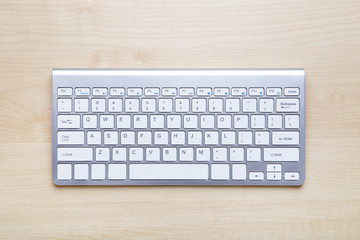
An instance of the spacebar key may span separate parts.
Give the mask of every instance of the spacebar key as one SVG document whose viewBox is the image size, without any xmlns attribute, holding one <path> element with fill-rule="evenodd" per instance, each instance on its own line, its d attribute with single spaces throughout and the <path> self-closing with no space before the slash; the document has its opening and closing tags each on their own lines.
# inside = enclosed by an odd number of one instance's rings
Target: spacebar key
<svg viewBox="0 0 360 240">
<path fill-rule="evenodd" d="M 137 180 L 183 180 L 208 180 L 208 164 L 129 164 L 129 173 L 130 179 Z"/>
</svg>

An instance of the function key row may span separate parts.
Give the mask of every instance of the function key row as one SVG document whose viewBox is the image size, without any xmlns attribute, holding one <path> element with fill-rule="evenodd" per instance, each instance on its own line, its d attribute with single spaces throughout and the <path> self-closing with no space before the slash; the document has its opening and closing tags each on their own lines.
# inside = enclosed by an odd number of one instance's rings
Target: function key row
<svg viewBox="0 0 360 240">
<path fill-rule="evenodd" d="M 58 96 L 69 96 L 73 95 L 80 96 L 87 96 L 91 95 L 96 96 L 105 96 L 109 95 L 114 96 L 143 96 L 141 95 L 150 96 L 177 96 L 178 94 L 181 96 L 191 96 L 195 95 L 200 96 L 212 96 L 210 95 L 219 96 L 243 96 L 247 95 L 252 96 L 281 96 L 283 92 L 285 96 L 298 96 L 300 92 L 299 88 L 265 88 L 255 88 L 197 88 L 188 88 L 162 88 L 160 92 L 160 88 L 116 88 L 110 88 L 108 92 L 108 88 L 92 88 L 92 93 L 90 88 L 82 87 L 84 88 L 75 88 L 74 94 L 72 88 L 63 88 L 58 88 Z"/>
</svg>

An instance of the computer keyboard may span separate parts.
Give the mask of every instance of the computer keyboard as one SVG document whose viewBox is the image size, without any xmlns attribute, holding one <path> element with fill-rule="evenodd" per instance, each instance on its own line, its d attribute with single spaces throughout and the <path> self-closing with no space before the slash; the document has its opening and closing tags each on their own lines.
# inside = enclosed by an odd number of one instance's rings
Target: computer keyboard
<svg viewBox="0 0 360 240">
<path fill-rule="evenodd" d="M 301 185 L 305 177 L 304 146 L 305 130 L 304 125 L 305 115 L 304 70 L 293 69 L 275 70 L 93 70 L 53 69 L 52 92 L 52 173 L 54 183 L 58 185 Z"/>
</svg>

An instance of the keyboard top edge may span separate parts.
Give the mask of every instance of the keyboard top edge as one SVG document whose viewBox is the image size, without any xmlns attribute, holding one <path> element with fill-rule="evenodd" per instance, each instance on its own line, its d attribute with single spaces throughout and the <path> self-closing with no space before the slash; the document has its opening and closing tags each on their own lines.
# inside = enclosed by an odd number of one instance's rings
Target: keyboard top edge
<svg viewBox="0 0 360 240">
<path fill-rule="evenodd" d="M 111 76 L 160 76 L 158 75 L 167 76 L 202 76 L 207 75 L 232 76 L 263 76 L 267 75 L 271 76 L 282 75 L 290 75 L 305 76 L 305 69 L 58 69 L 54 68 L 52 72 L 52 76 L 68 76 L 81 75 L 102 76 L 106 75 Z"/>
</svg>

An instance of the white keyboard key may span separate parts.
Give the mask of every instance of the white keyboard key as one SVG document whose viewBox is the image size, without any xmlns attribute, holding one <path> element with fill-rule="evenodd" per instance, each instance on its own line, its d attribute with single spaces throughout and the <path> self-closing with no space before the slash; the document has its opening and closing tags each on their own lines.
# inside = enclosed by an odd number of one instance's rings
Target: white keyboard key
<svg viewBox="0 0 360 240">
<path fill-rule="evenodd" d="M 255 144 L 258 145 L 269 145 L 270 140 L 268 139 L 270 139 L 270 135 L 268 131 L 259 131 L 255 132 Z"/>
<path fill-rule="evenodd" d="M 89 176 L 89 168 L 88 164 L 74 164 L 74 179 L 77 180 L 87 180 Z"/>
<path fill-rule="evenodd" d="M 210 96 L 212 93 L 212 89 L 210 88 L 197 88 L 197 95 L 200 96 Z"/>
<path fill-rule="evenodd" d="M 175 111 L 178 112 L 189 112 L 190 110 L 190 100 L 188 99 L 176 99 L 175 102 Z"/>
<path fill-rule="evenodd" d="M 251 115 L 251 128 L 257 129 L 264 128 L 265 128 L 265 115 Z"/>
<path fill-rule="evenodd" d="M 227 148 L 213 148 L 213 161 L 227 161 Z"/>
<path fill-rule="evenodd" d="M 142 88 L 128 88 L 128 92 L 127 90 L 128 96 L 141 96 L 143 94 L 142 90 L 143 92 Z"/>
<path fill-rule="evenodd" d="M 172 131 L 171 134 L 171 144 L 176 145 L 184 145 L 185 143 L 185 131 Z"/>
<path fill-rule="evenodd" d="M 229 88 L 215 88 L 214 91 L 214 95 L 217 96 L 228 96 L 229 94 Z"/>
<path fill-rule="evenodd" d="M 295 128 L 299 128 L 299 115 L 285 115 L 285 128 L 290 128 L 288 129 Z"/>
<path fill-rule="evenodd" d="M 281 179 L 281 175 L 283 175 L 279 172 L 268 172 L 267 175 L 267 180 L 272 181 L 280 181 Z"/>
<path fill-rule="evenodd" d="M 71 96 L 72 94 L 72 88 L 58 88 L 57 90 L 58 96 Z"/>
<path fill-rule="evenodd" d="M 282 91 L 281 88 L 267 88 L 267 95 L 270 96 L 280 96 Z"/>
<path fill-rule="evenodd" d="M 215 125 L 215 120 L 214 115 L 201 115 L 200 118 L 201 124 L 201 128 L 208 128 L 213 129 Z"/>
<path fill-rule="evenodd" d="M 282 171 L 282 167 L 281 164 L 267 164 L 267 171 L 270 172 L 280 172 Z"/>
<path fill-rule="evenodd" d="M 191 145 L 198 145 L 202 144 L 202 132 L 200 131 L 189 131 L 188 134 L 188 144 Z"/>
<path fill-rule="evenodd" d="M 97 128 L 97 115 L 83 115 L 83 128 Z"/>
<path fill-rule="evenodd" d="M 222 131 L 221 136 L 221 143 L 224 145 L 234 145 L 235 143 L 235 131 Z"/>
<path fill-rule="evenodd" d="M 146 112 L 153 113 L 156 111 L 156 99 L 142 99 L 142 112 Z"/>
<path fill-rule="evenodd" d="M 99 131 L 88 131 L 87 134 L 87 144 L 92 145 L 97 145 L 101 144 L 101 132 Z"/>
<path fill-rule="evenodd" d="M 228 112 L 236 113 L 240 111 L 240 103 L 239 99 L 226 99 L 225 104 L 226 106 L 225 111 Z"/>
<path fill-rule="evenodd" d="M 209 99 L 209 112 L 215 113 L 219 113 L 223 112 L 223 99 Z"/>
<path fill-rule="evenodd" d="M 164 124 L 164 115 L 150 115 L 150 128 L 152 128 L 163 129 L 165 125 Z"/>
<path fill-rule="evenodd" d="M 110 95 L 113 96 L 124 96 L 125 94 L 125 88 L 110 88 Z"/>
<path fill-rule="evenodd" d="M 196 98 L 192 99 L 192 112 L 205 112 L 206 110 L 206 99 L 205 99 Z"/>
<path fill-rule="evenodd" d="M 93 95 L 96 96 L 105 96 L 109 93 L 108 92 L 107 88 L 93 88 Z"/>
<path fill-rule="evenodd" d="M 160 161 L 160 148 L 146 148 L 146 161 Z"/>
<path fill-rule="evenodd" d="M 152 132 L 150 131 L 139 131 L 138 134 L 138 144 L 141 145 L 149 145 L 151 144 L 152 136 Z"/>
<path fill-rule="evenodd" d="M 244 148 L 230 148 L 230 161 L 244 161 Z"/>
<path fill-rule="evenodd" d="M 235 96 L 242 96 L 246 95 L 247 89 L 245 88 L 232 88 L 232 95 Z"/>
<path fill-rule="evenodd" d="M 160 89 L 158 88 L 145 88 L 145 96 L 156 96 L 160 95 Z"/>
<path fill-rule="evenodd" d="M 122 112 L 123 108 L 122 107 L 123 100 L 122 99 L 118 99 L 112 98 L 114 99 L 109 99 L 108 102 L 108 111 L 111 112 Z"/>
<path fill-rule="evenodd" d="M 77 112 L 88 112 L 89 110 L 89 100 L 87 99 L 82 99 L 78 98 L 80 99 L 74 99 L 75 104 L 74 111 Z"/>
<path fill-rule="evenodd" d="M 249 120 L 248 115 L 234 115 L 234 128 L 244 128 L 244 129 L 248 128 L 249 124 Z"/>
<path fill-rule="evenodd" d="M 252 96 L 259 96 L 264 95 L 264 88 L 249 88 L 249 95 Z"/>
<path fill-rule="evenodd" d="M 298 96 L 300 92 L 299 88 L 285 88 L 284 91 L 284 95 L 289 96 Z"/>
<path fill-rule="evenodd" d="M 281 161 L 285 161 L 283 162 L 290 161 L 299 161 L 299 148 L 264 148 L 264 161 L 275 161 L 273 162 Z"/>
<path fill-rule="evenodd" d="M 246 168 L 246 164 L 233 164 L 232 167 L 232 179 L 235 180 L 246 180 L 247 171 Z"/>
<path fill-rule="evenodd" d="M 205 136 L 205 145 L 215 145 L 219 144 L 219 133 L 216 131 L 206 131 L 204 132 Z"/>
<path fill-rule="evenodd" d="M 121 144 L 124 145 L 134 145 L 135 143 L 135 132 L 133 131 L 121 131 L 120 136 Z"/>
<path fill-rule="evenodd" d="M 91 179 L 94 180 L 105 180 L 105 164 L 92 164 L 91 167 Z"/>
<path fill-rule="evenodd" d="M 177 94 L 177 89 L 175 88 L 162 88 L 162 95 L 165 96 L 176 96 Z"/>
<path fill-rule="evenodd" d="M 108 167 L 108 178 L 111 180 L 121 180 L 126 179 L 126 164 L 109 164 Z"/>
<path fill-rule="evenodd" d="M 139 99 L 125 99 L 125 112 L 135 112 L 133 113 L 139 112 Z"/>
<path fill-rule="evenodd" d="M 162 98 L 164 99 L 159 99 L 159 112 L 165 112 L 169 113 L 173 111 L 173 100 L 171 99 L 166 99 Z"/>
<path fill-rule="evenodd" d="M 100 128 L 105 128 L 109 129 L 110 128 L 114 128 L 114 116 L 112 115 L 101 115 L 99 116 L 100 122 Z"/>
<path fill-rule="evenodd" d="M 190 96 L 194 95 L 194 88 L 180 88 L 180 96 Z"/>
<path fill-rule="evenodd" d="M 143 148 L 129 148 L 129 160 L 132 161 L 143 161 L 144 159 L 144 155 Z"/>
<path fill-rule="evenodd" d="M 261 161 L 261 148 L 247 148 L 247 161 Z"/>
<path fill-rule="evenodd" d="M 202 161 L 210 161 L 210 148 L 197 148 L 196 151 L 196 160 L 201 162 Z"/>
<path fill-rule="evenodd" d="M 126 161 L 127 159 L 127 149 L 125 148 L 113 148 L 112 156 L 112 160 L 115 161 Z"/>
<path fill-rule="evenodd" d="M 169 142 L 169 133 L 166 131 L 155 131 L 154 134 L 154 143 L 157 145 L 167 145 Z"/>
<path fill-rule="evenodd" d="M 218 115 L 217 118 L 217 127 L 221 129 L 231 128 L 231 115 Z"/>
<path fill-rule="evenodd" d="M 57 179 L 60 180 L 71 180 L 72 176 L 72 168 L 71 164 L 58 164 L 57 167 Z"/>
<path fill-rule="evenodd" d="M 70 128 L 68 129 L 80 128 L 80 115 L 58 115 L 58 119 L 57 124 L 58 124 L 58 128 Z"/>
<path fill-rule="evenodd" d="M 130 179 L 137 180 L 149 180 L 153 179 L 174 180 L 182 180 L 180 179 L 189 180 L 208 180 L 208 164 L 182 164 L 129 164 L 129 174 Z"/>
<path fill-rule="evenodd" d="M 174 129 L 178 128 L 177 129 L 181 128 L 181 115 L 167 115 L 167 128 Z"/>
<path fill-rule="evenodd" d="M 110 159 L 110 149 L 108 148 L 95 148 L 95 156 L 96 156 L 95 160 L 98 161 L 109 161 Z"/>
<path fill-rule="evenodd" d="M 249 179 L 252 180 L 264 180 L 264 173 L 262 172 L 249 172 Z"/>
<path fill-rule="evenodd" d="M 130 128 L 131 124 L 131 116 L 129 115 L 117 115 L 117 128 L 126 129 Z"/>
<path fill-rule="evenodd" d="M 298 112 L 299 110 L 299 99 L 277 99 L 276 101 L 277 105 L 276 106 L 277 112 Z"/>
<path fill-rule="evenodd" d="M 300 179 L 299 172 L 285 172 L 285 180 L 290 181 L 296 181 Z"/>
<path fill-rule="evenodd" d="M 257 108 L 256 103 L 256 99 L 243 99 L 243 112 L 256 112 Z"/>
<path fill-rule="evenodd" d="M 72 99 L 58 99 L 58 112 L 71 112 L 72 110 Z"/>
<path fill-rule="evenodd" d="M 117 131 L 104 131 L 104 144 L 107 145 L 117 145 L 118 143 L 119 138 L 118 133 Z"/>
<path fill-rule="evenodd" d="M 268 115 L 268 128 L 272 129 L 277 128 L 282 128 L 283 124 L 282 123 L 282 115 Z"/>
<path fill-rule="evenodd" d="M 80 96 L 89 96 L 90 94 L 90 88 L 75 88 L 75 95 Z"/>
<path fill-rule="evenodd" d="M 133 121 L 134 121 L 133 125 L 135 129 L 139 129 L 139 128 L 143 129 L 148 127 L 148 116 L 146 115 L 134 115 L 133 117 Z"/>
<path fill-rule="evenodd" d="M 238 134 L 238 144 L 241 145 L 251 145 L 252 143 L 252 137 L 253 133 L 250 131 L 239 131 Z"/>
<path fill-rule="evenodd" d="M 259 107 L 259 111 L 262 112 L 273 112 L 274 109 L 273 104 L 273 99 L 260 99 Z"/>
<path fill-rule="evenodd" d="M 198 116 L 196 115 L 184 115 L 183 123 L 184 128 L 189 128 L 194 129 L 198 127 Z"/>
<path fill-rule="evenodd" d="M 299 132 L 297 131 L 283 131 L 279 132 L 272 132 L 272 144 L 275 145 L 298 145 L 299 143 Z"/>
<path fill-rule="evenodd" d="M 57 132 L 58 144 L 70 145 L 83 144 L 84 144 L 84 132 L 82 131 L 59 131 Z"/>
<path fill-rule="evenodd" d="M 177 149 L 175 148 L 163 148 L 163 161 L 176 161 L 177 159 Z"/>
<path fill-rule="evenodd" d="M 105 112 L 105 99 L 92 99 L 92 112 Z"/>
<path fill-rule="evenodd" d="M 193 161 L 194 159 L 194 155 L 193 148 L 179 148 L 179 160 L 182 161 Z"/>
<path fill-rule="evenodd" d="M 212 164 L 211 167 L 211 179 L 216 180 L 229 180 L 230 171 L 229 170 L 229 164 Z"/>
</svg>

